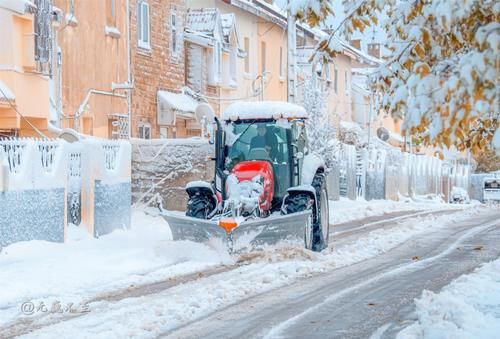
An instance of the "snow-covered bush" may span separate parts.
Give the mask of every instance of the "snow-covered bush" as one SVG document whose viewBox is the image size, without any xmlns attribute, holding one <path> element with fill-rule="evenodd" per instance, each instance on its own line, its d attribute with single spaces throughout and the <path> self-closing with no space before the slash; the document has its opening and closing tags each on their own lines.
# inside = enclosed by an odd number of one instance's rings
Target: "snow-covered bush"
<svg viewBox="0 0 500 339">
<path fill-rule="evenodd" d="M 324 160 L 327 168 L 332 168 L 335 162 L 335 151 L 338 147 L 338 143 L 335 137 L 335 133 L 334 128 L 329 124 L 326 108 L 326 96 L 327 94 L 317 87 L 313 79 L 310 78 L 306 80 L 304 87 L 304 101 L 303 106 L 308 109 L 309 118 L 307 125 L 307 132 L 309 143 L 309 147 L 311 151 L 321 156 Z"/>
<path fill-rule="evenodd" d="M 318 55 L 335 56 L 338 52 L 334 35 L 347 35 L 356 30 L 362 31 L 369 26 L 378 22 L 377 15 L 383 10 L 388 19 L 385 23 L 388 39 L 388 47 L 393 53 L 374 75 L 374 86 L 380 97 L 380 105 L 396 117 L 404 119 L 403 129 L 427 144 L 455 146 L 460 150 L 471 149 L 477 154 L 488 146 L 500 154 L 500 118 L 498 96 L 498 72 L 500 41 L 499 2 L 492 0 L 442 0 L 424 1 L 394 0 L 364 0 L 345 2 L 345 19 L 325 40 L 318 42 Z M 331 15 L 335 15 L 331 2 L 324 0 L 291 0 L 289 8 L 296 17 L 312 26 L 319 25 Z"/>
</svg>

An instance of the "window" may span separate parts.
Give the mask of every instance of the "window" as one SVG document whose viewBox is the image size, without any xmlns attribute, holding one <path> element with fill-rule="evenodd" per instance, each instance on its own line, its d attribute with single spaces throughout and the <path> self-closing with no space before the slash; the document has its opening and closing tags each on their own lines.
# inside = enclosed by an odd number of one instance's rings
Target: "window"
<svg viewBox="0 0 500 339">
<path fill-rule="evenodd" d="M 345 79 L 344 83 L 345 87 L 346 95 L 349 95 L 350 89 L 348 76 L 348 72 L 346 70 L 345 72 L 345 76 L 344 81 Z"/>
<path fill-rule="evenodd" d="M 244 47 L 246 54 L 245 58 L 245 62 L 244 67 L 245 73 L 250 73 L 250 64 L 249 60 L 250 54 L 250 39 L 247 37 L 245 37 L 244 40 Z"/>
<path fill-rule="evenodd" d="M 116 0 L 106 0 L 106 19 L 107 25 L 115 27 L 116 25 Z"/>
<path fill-rule="evenodd" d="M 209 72 L 209 84 L 212 85 L 216 85 L 220 82 L 221 74 L 221 65 L 220 67 L 221 59 L 221 45 L 220 41 L 216 41 L 212 50 L 211 54 L 211 60 Z"/>
<path fill-rule="evenodd" d="M 338 93 L 338 71 L 336 66 L 335 65 L 334 76 L 334 89 L 335 93 Z"/>
<path fill-rule="evenodd" d="M 234 87 L 237 86 L 237 49 L 236 45 L 231 47 L 230 56 L 230 82 L 231 80 L 230 86 Z"/>
<path fill-rule="evenodd" d="M 331 82 L 330 65 L 327 63 L 324 64 L 325 70 L 325 78 L 327 82 L 328 86 Z"/>
<path fill-rule="evenodd" d="M 75 13 L 74 0 L 69 0 L 68 3 L 68 14 L 69 14 L 73 17 Z"/>
<path fill-rule="evenodd" d="M 279 74 L 280 78 L 284 78 L 284 72 L 283 51 L 283 47 L 280 47 L 280 56 L 279 63 L 280 61 L 279 68 Z"/>
<path fill-rule="evenodd" d="M 177 32 L 178 28 L 177 27 L 177 18 L 175 9 L 171 9 L 171 18 L 170 22 L 171 28 L 171 43 L 172 41 L 171 50 L 172 56 L 176 57 L 178 55 L 179 45 L 178 47 Z"/>
<path fill-rule="evenodd" d="M 266 44 L 263 40 L 261 43 L 261 73 L 263 74 L 266 70 Z"/>
<path fill-rule="evenodd" d="M 220 81 L 221 69 L 221 45 L 219 41 L 217 41 L 215 45 L 214 63 L 215 69 L 214 67 L 215 73 L 215 78 L 216 82 Z"/>
<path fill-rule="evenodd" d="M 148 123 L 141 123 L 139 126 L 139 138 L 146 139 L 151 139 L 151 125 Z"/>
<path fill-rule="evenodd" d="M 143 0 L 138 3 L 137 20 L 138 46 L 146 49 L 150 49 L 150 32 L 149 9 L 149 4 Z"/>
<path fill-rule="evenodd" d="M 168 131 L 166 127 L 160 127 L 160 137 L 161 139 L 165 139 L 168 138 Z"/>
</svg>

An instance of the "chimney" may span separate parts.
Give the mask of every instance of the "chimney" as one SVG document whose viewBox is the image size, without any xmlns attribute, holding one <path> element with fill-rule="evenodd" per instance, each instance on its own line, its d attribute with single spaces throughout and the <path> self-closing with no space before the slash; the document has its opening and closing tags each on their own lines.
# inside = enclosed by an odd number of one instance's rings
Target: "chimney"
<svg viewBox="0 0 500 339">
<path fill-rule="evenodd" d="M 380 58 L 380 43 L 369 43 L 368 46 L 368 54 L 376 58 Z"/>
<path fill-rule="evenodd" d="M 350 45 L 354 47 L 355 48 L 360 50 L 361 48 L 361 40 L 359 39 L 353 39 L 355 40 L 350 40 Z"/>
</svg>

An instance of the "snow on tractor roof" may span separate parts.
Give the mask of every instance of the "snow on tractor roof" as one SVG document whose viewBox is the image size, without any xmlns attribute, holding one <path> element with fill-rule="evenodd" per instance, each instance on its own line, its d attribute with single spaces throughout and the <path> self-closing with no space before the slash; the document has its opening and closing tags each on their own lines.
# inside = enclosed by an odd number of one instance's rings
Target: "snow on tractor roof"
<svg viewBox="0 0 500 339">
<path fill-rule="evenodd" d="M 239 119 L 243 120 L 252 119 L 274 119 L 276 120 L 284 118 L 307 118 L 308 114 L 302 106 L 297 105 L 286 102 L 274 101 L 262 101 L 258 102 L 237 102 L 230 105 L 224 112 L 222 116 L 222 120 L 232 120 L 234 121 Z"/>
</svg>

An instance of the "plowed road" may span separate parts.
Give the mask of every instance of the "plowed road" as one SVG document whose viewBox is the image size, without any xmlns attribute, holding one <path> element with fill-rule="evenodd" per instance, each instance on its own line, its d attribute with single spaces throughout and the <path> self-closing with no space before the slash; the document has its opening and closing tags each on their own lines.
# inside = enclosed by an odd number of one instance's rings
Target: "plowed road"
<svg viewBox="0 0 500 339">
<path fill-rule="evenodd" d="M 386 329 L 381 336 L 391 338 L 412 319 L 413 299 L 419 296 L 423 289 L 438 291 L 456 277 L 471 271 L 482 263 L 500 257 L 500 211 L 492 210 L 484 214 L 414 238 L 386 254 L 278 289 L 245 300 L 163 335 L 169 338 L 309 338 L 366 338 L 383 325 Z"/>
</svg>

